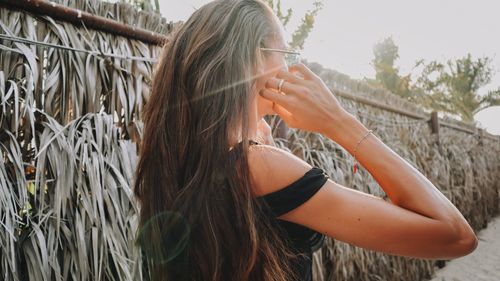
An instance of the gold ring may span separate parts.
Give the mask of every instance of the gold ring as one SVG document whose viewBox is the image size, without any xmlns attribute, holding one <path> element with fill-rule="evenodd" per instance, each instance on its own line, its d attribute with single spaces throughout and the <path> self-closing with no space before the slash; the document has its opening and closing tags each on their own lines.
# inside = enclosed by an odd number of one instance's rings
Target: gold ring
<svg viewBox="0 0 500 281">
<path fill-rule="evenodd" d="M 278 87 L 278 92 L 282 93 L 280 92 L 282 92 L 282 88 L 285 81 L 285 79 L 281 79 L 279 82 Z"/>
</svg>

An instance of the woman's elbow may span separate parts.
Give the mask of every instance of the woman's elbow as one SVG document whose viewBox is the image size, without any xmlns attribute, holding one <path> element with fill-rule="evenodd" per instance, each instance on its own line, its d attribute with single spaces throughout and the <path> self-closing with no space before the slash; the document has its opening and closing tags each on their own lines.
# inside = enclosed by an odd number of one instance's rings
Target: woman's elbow
<svg viewBox="0 0 500 281">
<path fill-rule="evenodd" d="M 474 233 L 472 233 L 466 237 L 461 239 L 458 243 L 463 250 L 463 256 L 467 255 L 471 253 L 477 248 L 478 244 L 478 239 Z"/>
<path fill-rule="evenodd" d="M 470 234 L 463 236 L 456 240 L 452 244 L 450 247 L 450 251 L 449 253 L 451 258 L 453 259 L 465 256 L 470 254 L 477 248 L 478 244 L 478 239 L 474 233 L 470 233 Z"/>
<path fill-rule="evenodd" d="M 453 259 L 465 256 L 470 254 L 477 248 L 478 244 L 478 239 L 475 234 L 473 230 L 468 223 L 460 223 L 458 224 L 447 224 L 447 237 L 446 242 L 442 244 L 443 248 L 443 252 L 445 255 L 441 258 L 448 259 Z"/>
</svg>

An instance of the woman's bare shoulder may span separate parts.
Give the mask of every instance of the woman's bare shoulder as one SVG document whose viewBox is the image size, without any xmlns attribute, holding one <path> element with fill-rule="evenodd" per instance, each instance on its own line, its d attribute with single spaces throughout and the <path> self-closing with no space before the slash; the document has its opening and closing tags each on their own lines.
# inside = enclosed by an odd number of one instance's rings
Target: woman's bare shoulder
<svg viewBox="0 0 500 281">
<path fill-rule="evenodd" d="M 291 153 L 280 148 L 270 145 L 262 144 L 258 145 L 250 146 L 248 153 L 248 161 L 253 190 L 256 196 L 262 196 L 280 189 L 292 183 L 304 175 L 304 174 L 313 167 L 303 160 Z"/>
</svg>

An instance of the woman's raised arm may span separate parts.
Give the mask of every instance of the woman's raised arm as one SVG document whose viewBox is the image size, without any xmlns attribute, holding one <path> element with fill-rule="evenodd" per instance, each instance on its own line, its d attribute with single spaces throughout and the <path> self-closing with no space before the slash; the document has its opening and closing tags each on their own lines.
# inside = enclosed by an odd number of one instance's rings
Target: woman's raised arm
<svg viewBox="0 0 500 281">
<path fill-rule="evenodd" d="M 388 202 L 369 194 L 347 188 L 330 180 L 315 195 L 302 205 L 280 218 L 304 225 L 337 239 L 365 248 L 399 255 L 435 259 L 446 259 L 460 257 L 473 251 L 477 245 L 477 239 L 472 229 L 461 213 L 457 209 L 426 177 L 388 147 L 375 134 L 370 134 L 357 146 L 356 157 L 361 165 L 366 168 L 392 201 Z M 275 110 L 290 127 L 319 132 L 339 144 L 352 154 L 356 145 L 369 130 L 353 116 L 344 110 L 320 78 L 302 64 L 294 66 L 303 78 L 288 72 L 283 71 L 278 74 L 278 79 L 271 79 L 267 85 L 268 89 L 261 91 L 262 96 L 275 102 Z M 262 162 L 251 169 L 255 179 L 257 188 L 262 194 L 276 190 L 302 175 L 311 166 L 289 153 L 282 150 L 267 148 L 275 153 L 252 152 L 254 163 Z M 280 94 L 271 89 L 276 89 L 280 78 L 287 79 Z M 265 178 L 270 176 L 275 177 L 271 185 L 266 185 Z M 273 175 L 266 175 L 263 166 L 271 169 Z"/>
</svg>

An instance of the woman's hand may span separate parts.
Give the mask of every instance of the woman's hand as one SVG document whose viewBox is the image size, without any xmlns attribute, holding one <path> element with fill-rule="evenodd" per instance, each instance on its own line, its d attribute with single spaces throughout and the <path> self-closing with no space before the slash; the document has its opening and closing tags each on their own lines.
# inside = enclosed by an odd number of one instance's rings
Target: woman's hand
<svg viewBox="0 0 500 281">
<path fill-rule="evenodd" d="M 263 97 L 273 102 L 273 109 L 285 122 L 290 127 L 316 132 L 324 133 L 336 125 L 331 122 L 341 121 L 344 117 L 352 115 L 342 108 L 342 107 L 337 99 L 318 76 L 303 64 L 299 63 L 288 68 L 291 72 L 280 70 L 275 78 L 271 78 L 266 81 L 265 87 L 258 93 Z M 285 79 L 281 93 L 277 93 L 278 84 L 281 79 Z M 301 76 L 291 73 L 297 71 Z"/>
</svg>

